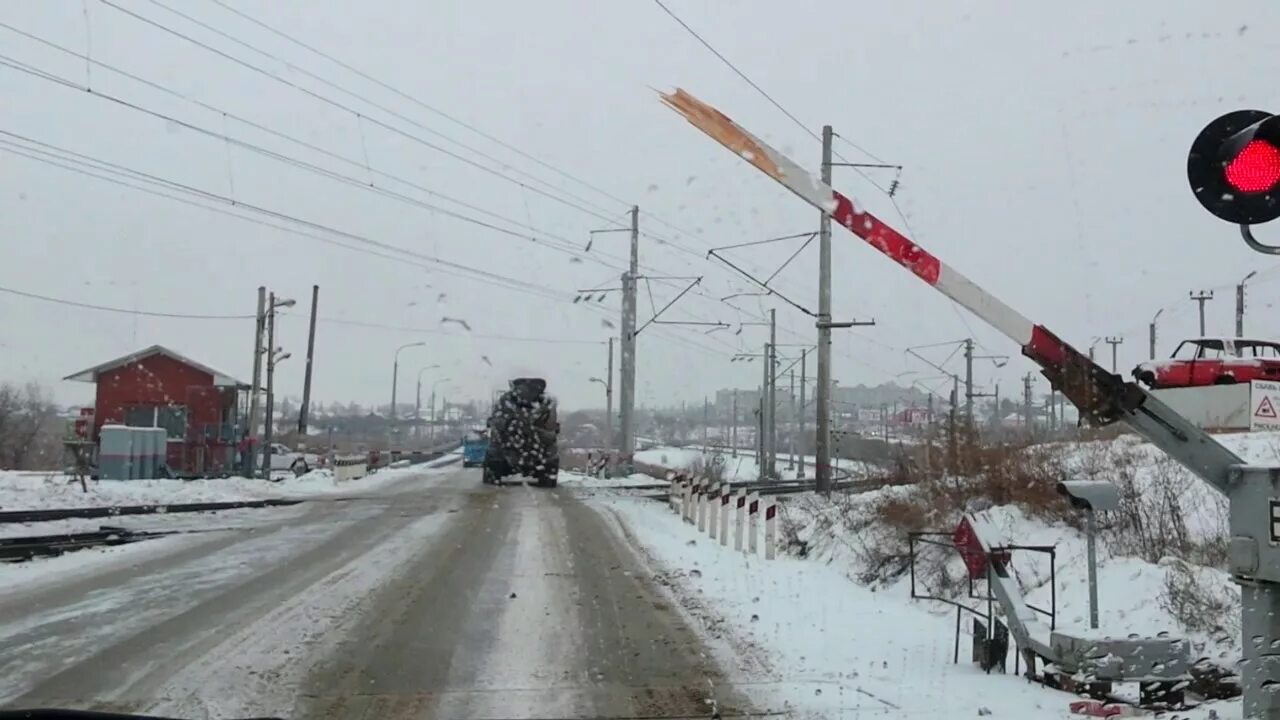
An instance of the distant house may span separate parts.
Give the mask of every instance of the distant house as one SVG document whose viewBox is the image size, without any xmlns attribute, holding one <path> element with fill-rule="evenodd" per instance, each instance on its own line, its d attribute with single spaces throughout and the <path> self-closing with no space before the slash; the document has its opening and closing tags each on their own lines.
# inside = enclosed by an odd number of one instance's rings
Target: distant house
<svg viewBox="0 0 1280 720">
<path fill-rule="evenodd" d="M 66 380 L 96 383 L 91 439 L 96 441 L 104 424 L 165 428 L 168 432 L 166 459 L 170 472 L 176 475 L 206 475 L 233 471 L 236 449 L 243 426 L 238 410 L 241 393 L 247 394 L 247 384 L 162 346 L 156 345 L 67 376 Z"/>
</svg>

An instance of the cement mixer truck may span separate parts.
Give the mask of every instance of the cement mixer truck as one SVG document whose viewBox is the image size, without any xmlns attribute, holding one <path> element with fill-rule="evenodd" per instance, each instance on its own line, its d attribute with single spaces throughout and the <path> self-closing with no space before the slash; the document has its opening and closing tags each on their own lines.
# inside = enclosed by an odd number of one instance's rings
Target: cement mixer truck
<svg viewBox="0 0 1280 720">
<path fill-rule="evenodd" d="M 509 381 L 509 389 L 499 397 L 487 422 L 489 443 L 483 464 L 483 482 L 487 484 L 501 484 L 504 476 L 521 475 L 533 479 L 539 487 L 555 487 L 559 470 L 558 437 L 560 426 L 558 422 L 556 400 L 546 393 L 546 380 L 539 378 L 517 378 Z"/>
</svg>

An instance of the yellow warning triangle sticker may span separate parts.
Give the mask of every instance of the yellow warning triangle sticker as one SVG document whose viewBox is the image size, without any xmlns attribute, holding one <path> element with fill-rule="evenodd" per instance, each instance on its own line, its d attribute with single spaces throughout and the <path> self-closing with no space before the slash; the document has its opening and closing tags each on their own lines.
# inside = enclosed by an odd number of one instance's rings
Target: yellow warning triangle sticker
<svg viewBox="0 0 1280 720">
<path fill-rule="evenodd" d="M 1269 418 L 1277 418 L 1277 412 L 1269 396 L 1264 395 L 1262 399 L 1254 413 L 1254 417 Z"/>
</svg>

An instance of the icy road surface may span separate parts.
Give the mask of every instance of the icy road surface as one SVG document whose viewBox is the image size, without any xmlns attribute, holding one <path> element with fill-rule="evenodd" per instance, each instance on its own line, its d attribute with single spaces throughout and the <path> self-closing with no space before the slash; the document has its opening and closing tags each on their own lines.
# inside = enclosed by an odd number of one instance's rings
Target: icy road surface
<svg viewBox="0 0 1280 720">
<path fill-rule="evenodd" d="M 202 718 L 257 716 L 349 718 L 702 716 L 745 708 L 688 622 L 612 522 L 574 498 L 574 490 L 483 486 L 477 469 L 409 476 L 372 497 L 311 503 L 255 516 L 237 515 L 228 529 L 141 543 L 95 562 L 72 562 L 23 583 L 24 574 L 0 565 L 0 707 L 64 706 Z"/>
</svg>

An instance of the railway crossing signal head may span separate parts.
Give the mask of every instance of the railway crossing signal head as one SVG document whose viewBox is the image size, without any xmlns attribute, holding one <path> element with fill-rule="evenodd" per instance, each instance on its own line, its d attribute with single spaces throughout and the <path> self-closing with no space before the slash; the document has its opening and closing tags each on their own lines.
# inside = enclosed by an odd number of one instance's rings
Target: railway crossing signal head
<svg viewBox="0 0 1280 720">
<path fill-rule="evenodd" d="M 1257 110 L 1238 110 L 1221 116 L 1207 125 L 1193 142 L 1188 159 L 1188 177 L 1193 193 L 1205 208 L 1221 219 L 1241 225 L 1265 223 L 1280 217 L 1280 116 Z"/>
</svg>

